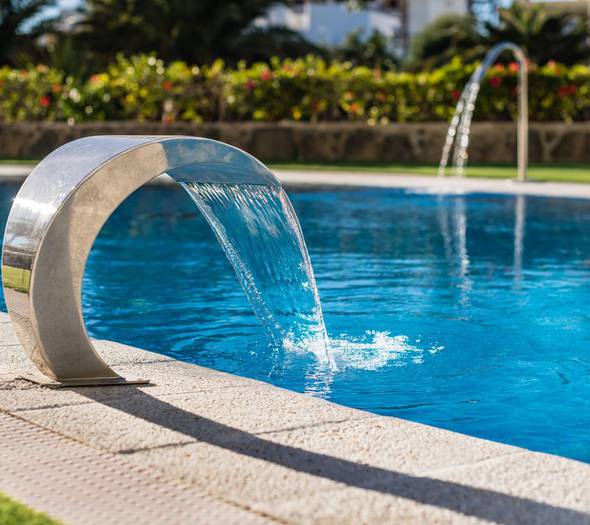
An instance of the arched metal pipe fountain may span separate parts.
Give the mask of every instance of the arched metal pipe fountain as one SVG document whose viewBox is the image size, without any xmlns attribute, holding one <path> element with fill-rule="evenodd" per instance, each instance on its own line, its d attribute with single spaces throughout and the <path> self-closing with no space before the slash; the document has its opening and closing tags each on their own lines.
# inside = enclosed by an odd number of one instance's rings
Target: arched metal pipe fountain
<svg viewBox="0 0 590 525">
<path fill-rule="evenodd" d="M 445 176 L 446 169 L 454 146 L 453 162 L 455 167 L 455 176 L 463 177 L 468 157 L 467 151 L 469 144 L 472 117 L 482 81 L 487 71 L 504 51 L 508 50 L 512 52 L 519 66 L 518 110 L 517 125 L 517 177 L 519 181 L 527 181 L 528 159 L 528 73 L 526 57 L 524 51 L 518 46 L 510 42 L 501 42 L 493 47 L 488 53 L 481 64 L 472 75 L 462 92 L 448 130 L 438 171 L 439 176 Z"/>
<path fill-rule="evenodd" d="M 121 377 L 105 363 L 95 350 L 85 330 L 81 305 L 82 280 L 86 261 L 93 243 L 105 221 L 124 199 L 145 183 L 165 172 L 181 184 L 198 183 L 221 183 L 263 185 L 280 188 L 280 184 L 268 169 L 253 157 L 234 147 L 209 139 L 181 137 L 101 136 L 81 139 L 62 146 L 40 162 L 26 180 L 15 199 L 7 222 L 2 255 L 2 279 L 7 307 L 13 324 L 26 353 L 43 375 L 35 379 L 42 383 L 57 386 L 137 383 L 146 381 Z"/>
</svg>

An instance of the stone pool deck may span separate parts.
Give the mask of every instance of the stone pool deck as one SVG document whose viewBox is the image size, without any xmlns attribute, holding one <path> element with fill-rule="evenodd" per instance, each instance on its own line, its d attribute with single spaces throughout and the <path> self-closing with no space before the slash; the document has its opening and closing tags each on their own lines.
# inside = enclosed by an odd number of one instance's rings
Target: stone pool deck
<svg viewBox="0 0 590 525">
<path fill-rule="evenodd" d="M 559 182 L 542 182 L 534 181 L 520 182 L 508 179 L 470 178 L 442 177 L 405 174 L 379 173 L 372 172 L 318 171 L 277 170 L 273 171 L 285 186 L 347 187 L 366 187 L 404 189 L 428 193 L 455 194 L 483 193 L 494 194 L 505 194 L 573 198 L 590 198 L 590 184 Z"/>
<path fill-rule="evenodd" d="M 251 523 L 336 524 L 590 524 L 590 465 L 475 438 L 395 418 L 383 417 L 280 389 L 267 384 L 184 363 L 156 354 L 107 341 L 95 341 L 103 357 L 121 373 L 152 380 L 149 386 L 88 387 L 51 390 L 17 378 L 19 374 L 33 371 L 13 332 L 7 314 L 0 316 L 0 490 L 71 524 L 247 524 Z"/>
<path fill-rule="evenodd" d="M 397 173 L 362 172 L 298 170 L 272 170 L 285 186 L 342 187 L 368 187 L 405 189 L 430 193 L 453 194 L 485 193 L 492 194 L 507 194 L 572 198 L 590 198 L 590 184 L 559 182 L 540 182 L 534 181 L 522 182 L 504 179 L 466 178 L 426 176 Z M 22 182 L 31 171 L 33 165 L 0 165 L 0 182 Z M 165 184 L 174 182 L 169 176 L 160 176 L 151 183 Z"/>
</svg>

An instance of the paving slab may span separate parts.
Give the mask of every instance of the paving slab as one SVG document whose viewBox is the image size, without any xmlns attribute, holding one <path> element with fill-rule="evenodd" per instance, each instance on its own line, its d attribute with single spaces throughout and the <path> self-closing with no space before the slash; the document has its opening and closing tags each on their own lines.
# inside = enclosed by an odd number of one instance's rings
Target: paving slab
<svg viewBox="0 0 590 525">
<path fill-rule="evenodd" d="M 0 410 L 0 473 L 0 490 L 21 501 L 65 523 L 95 525 L 114 523 L 121 525 L 158 525 L 169 523 L 190 525 L 218 523 L 263 525 L 274 522 L 257 513 L 218 501 L 192 488 L 162 478 L 157 474 L 126 461 L 117 455 L 106 453 L 47 430 Z"/>
<path fill-rule="evenodd" d="M 65 473 L 80 455 L 78 445 L 135 469 L 154 475 L 156 488 L 147 488 L 124 481 L 140 492 L 144 491 L 154 503 L 168 501 L 157 483 L 193 491 L 231 514 L 208 515 L 208 524 L 247 523 L 251 519 L 293 524 L 481 524 L 590 524 L 590 465 L 555 456 L 533 452 L 395 418 L 374 415 L 256 381 L 189 364 L 114 342 L 95 341 L 98 350 L 114 368 L 151 379 L 153 386 L 88 387 L 51 390 L 16 378 L 16 374 L 32 369 L 15 338 L 6 314 L 0 314 L 0 411 L 30 426 L 18 430 L 25 437 L 39 429 L 77 446 L 59 448 Z M 36 471 L 30 462 L 22 469 L 19 463 L 1 471 L 0 488 L 42 510 L 80 508 L 58 491 L 36 497 L 39 490 L 37 476 L 23 473 Z M 81 471 L 77 474 L 78 502 L 92 501 L 92 485 L 101 476 Z M 143 513 L 134 503 L 129 506 L 146 523 L 169 523 L 151 516 L 147 504 Z M 123 523 L 113 511 L 103 510 L 103 523 Z M 68 523 L 84 523 L 75 514 L 59 515 Z M 121 482 L 114 479 L 104 487 L 116 492 Z"/>
<path fill-rule="evenodd" d="M 252 434 L 235 431 L 225 436 L 217 421 L 203 421 L 192 427 L 192 433 L 199 441 L 185 446 L 131 452 L 129 459 L 171 474 L 181 472 L 182 478 L 195 485 L 208 487 L 212 493 L 223 494 L 229 486 L 239 486 L 241 490 L 235 496 L 241 504 L 267 502 L 272 507 L 277 500 L 291 499 L 296 495 L 302 499 L 317 493 L 319 488 L 331 491 L 351 486 L 373 491 L 386 486 L 397 475 L 419 476 L 438 468 L 478 462 L 506 454 L 520 453 L 520 449 L 471 438 L 437 429 L 424 434 L 421 424 L 397 425 L 395 429 L 383 424 L 383 417 L 374 416 L 367 418 L 330 423 L 319 423 L 313 426 L 280 432 Z"/>
<path fill-rule="evenodd" d="M 274 432 L 294 428 L 305 428 L 321 424 L 337 422 L 355 417 L 352 413 L 342 414 L 334 413 L 329 404 L 321 400 L 303 396 L 292 399 L 290 393 L 279 389 L 270 395 L 268 388 L 262 388 L 254 384 L 250 389 L 240 387 L 186 394 L 154 394 L 147 388 L 122 387 L 118 389 L 117 395 L 107 395 L 88 388 L 70 389 L 71 400 L 51 405 L 40 399 L 36 402 L 46 404 L 40 408 L 12 409 L 13 413 L 21 415 L 31 421 L 50 429 L 72 435 L 83 442 L 115 452 L 128 452 L 194 442 L 209 442 L 218 443 L 238 441 L 245 435 Z M 37 393 L 37 398 L 46 398 L 46 388 L 27 389 L 26 403 L 32 404 L 31 394 Z M 356 418 L 374 417 L 370 414 L 356 411 Z M 251 403 L 243 403 L 246 397 Z"/>
<path fill-rule="evenodd" d="M 590 498 L 590 489 L 586 481 L 588 474 L 588 465 L 580 462 L 564 462 L 561 457 L 527 451 L 514 455 L 507 455 L 483 462 L 453 467 L 437 471 L 436 476 L 442 480 L 458 482 L 483 489 L 491 489 L 517 497 L 526 498 L 527 494 L 533 493 L 548 504 L 582 512 L 586 512 Z M 556 523 L 558 519 L 545 521 Z"/>
</svg>

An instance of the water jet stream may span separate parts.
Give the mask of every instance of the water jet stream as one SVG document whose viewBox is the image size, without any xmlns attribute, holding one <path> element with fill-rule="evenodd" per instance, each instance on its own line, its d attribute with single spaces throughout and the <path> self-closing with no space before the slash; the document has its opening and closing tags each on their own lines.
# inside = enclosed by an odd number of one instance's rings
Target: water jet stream
<svg viewBox="0 0 590 525">
<path fill-rule="evenodd" d="M 518 180 L 523 181 L 527 179 L 528 158 L 528 77 L 526 57 L 523 50 L 518 46 L 510 42 L 501 42 L 491 49 L 466 84 L 460 96 L 448 129 L 439 165 L 438 176 L 445 176 L 445 171 L 449 161 L 451 153 L 454 147 L 453 162 L 455 166 L 455 176 L 463 177 L 468 158 L 468 150 L 472 119 L 475 108 L 475 104 L 479 93 L 482 81 L 487 71 L 504 51 L 509 50 L 514 54 L 519 66 L 518 117 L 518 125 L 517 129 L 518 141 L 517 161 L 518 169 Z"/>
</svg>

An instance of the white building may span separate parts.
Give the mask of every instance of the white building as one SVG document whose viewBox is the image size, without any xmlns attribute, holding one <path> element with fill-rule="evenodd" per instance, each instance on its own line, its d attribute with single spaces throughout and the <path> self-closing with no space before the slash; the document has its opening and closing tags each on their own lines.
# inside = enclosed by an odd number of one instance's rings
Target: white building
<svg viewBox="0 0 590 525">
<path fill-rule="evenodd" d="M 350 33 L 360 30 L 362 37 L 367 38 L 375 31 L 381 32 L 385 36 L 394 38 L 400 32 L 400 18 L 397 10 L 387 9 L 381 9 L 372 4 L 363 9 L 350 9 L 345 2 L 326 1 L 322 2 L 306 1 L 294 6 L 277 5 L 271 8 L 265 17 L 257 21 L 257 25 L 261 27 L 284 26 L 300 33 L 311 42 L 322 45 L 333 46 L 340 45 Z"/>
<path fill-rule="evenodd" d="M 326 1 L 301 0 L 297 5 L 288 7 L 283 5 L 273 6 L 265 16 L 256 21 L 257 27 L 266 27 L 285 26 L 300 33 L 308 40 L 319 45 L 337 46 L 343 43 L 348 35 L 359 30 L 362 37 L 367 38 L 377 31 L 404 48 L 408 40 L 427 25 L 441 15 L 448 14 L 464 15 L 468 13 L 468 0 L 376 0 L 359 9 L 351 9 L 347 2 Z"/>
</svg>

